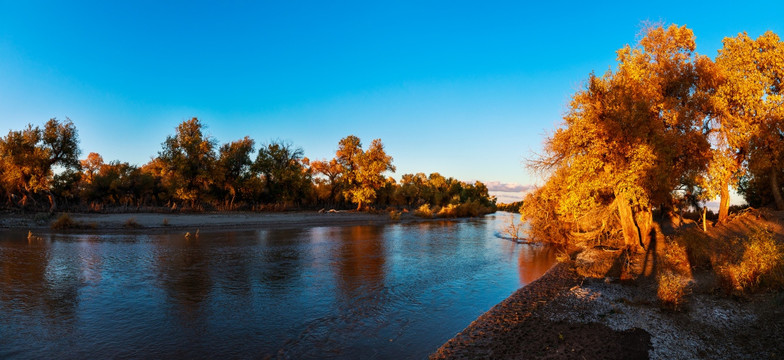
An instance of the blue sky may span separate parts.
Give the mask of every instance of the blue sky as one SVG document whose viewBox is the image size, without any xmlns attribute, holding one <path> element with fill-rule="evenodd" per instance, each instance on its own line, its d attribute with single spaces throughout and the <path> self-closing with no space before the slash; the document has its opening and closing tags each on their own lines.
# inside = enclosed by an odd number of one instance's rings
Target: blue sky
<svg viewBox="0 0 784 360">
<path fill-rule="evenodd" d="M 593 70 L 600 73 L 615 65 L 615 50 L 634 42 L 644 20 L 688 25 L 696 34 L 699 53 L 714 57 L 723 37 L 746 31 L 754 38 L 768 29 L 784 36 L 784 2 L 753 3 L 628 2 L 600 5 L 589 2 L 550 2 L 531 5 L 520 2 L 239 2 L 175 2 L 143 1 L 49 2 L 0 0 L 0 133 L 43 122 L 52 117 L 72 119 L 79 130 L 83 155 L 98 151 L 107 161 L 117 159 L 141 165 L 157 154 L 162 142 L 181 121 L 197 116 L 208 126 L 207 132 L 223 144 L 247 135 L 262 143 L 281 138 L 303 148 L 310 159 L 332 158 L 340 138 L 353 133 L 367 143 L 380 137 L 398 169 L 396 178 L 405 173 L 434 172 L 464 180 L 476 179 L 515 191 L 540 180 L 524 169 L 523 161 L 541 148 L 543 137 L 558 125 L 569 98 Z"/>
</svg>

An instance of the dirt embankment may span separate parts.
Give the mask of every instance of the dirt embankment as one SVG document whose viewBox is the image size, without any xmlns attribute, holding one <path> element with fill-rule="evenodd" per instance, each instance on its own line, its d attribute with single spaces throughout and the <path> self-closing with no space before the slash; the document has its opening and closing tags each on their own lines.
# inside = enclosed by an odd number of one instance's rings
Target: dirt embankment
<svg viewBox="0 0 784 360">
<path fill-rule="evenodd" d="M 611 276 L 586 276 L 586 265 L 579 262 L 591 256 L 577 256 L 578 260 L 560 263 L 538 280 L 521 289 L 480 317 L 431 355 L 432 359 L 718 359 L 784 359 L 784 291 L 765 291 L 743 296 L 729 296 L 719 285 L 714 273 L 706 269 L 694 268 L 685 301 L 678 311 L 668 310 L 657 299 L 657 284 L 655 276 L 644 274 L 652 271 L 646 265 L 647 253 L 644 258 L 631 261 L 628 266 L 641 274 L 634 280 Z M 784 212 L 766 212 L 740 216 L 730 223 L 714 227 L 708 235 L 714 241 L 745 235 L 757 228 L 767 228 L 779 242 L 784 241 Z M 589 270 L 605 268 L 609 274 L 618 270 L 604 263 Z M 602 250 L 593 254 L 597 262 L 602 262 Z M 658 251 L 666 239 L 660 235 Z"/>
<path fill-rule="evenodd" d="M 287 228 L 338 225 L 362 225 L 385 224 L 394 221 L 408 222 L 421 220 L 408 214 L 399 220 L 393 220 L 385 213 L 372 213 L 347 211 L 331 212 L 313 212 L 257 213 L 211 213 L 189 214 L 139 213 L 100 214 L 69 214 L 70 219 L 83 230 L 108 231 L 163 231 L 184 229 L 189 231 L 215 229 Z M 0 219 L 0 228 L 6 228 L 28 230 L 47 230 L 59 216 L 5 214 Z"/>
</svg>

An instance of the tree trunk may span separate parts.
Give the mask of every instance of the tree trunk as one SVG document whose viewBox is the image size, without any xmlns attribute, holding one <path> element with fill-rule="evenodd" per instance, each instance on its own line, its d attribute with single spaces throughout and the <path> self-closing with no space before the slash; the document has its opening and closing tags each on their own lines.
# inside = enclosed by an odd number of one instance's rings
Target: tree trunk
<svg viewBox="0 0 784 360">
<path fill-rule="evenodd" d="M 729 176 L 723 180 L 721 185 L 720 194 L 720 204 L 718 220 L 719 223 L 724 223 L 728 218 L 728 213 L 730 200 L 729 187 Z"/>
<path fill-rule="evenodd" d="M 640 241 L 638 229 L 636 225 L 632 209 L 627 198 L 623 195 L 616 195 L 615 201 L 617 204 L 619 216 L 624 237 L 625 247 L 632 249 L 636 249 Z"/>
<path fill-rule="evenodd" d="M 639 211 L 635 213 L 635 224 L 637 227 L 639 244 L 643 249 L 647 249 L 650 242 L 650 236 L 651 230 L 653 226 L 653 222 L 652 211 L 649 209 L 645 209 Z"/>
<path fill-rule="evenodd" d="M 771 172 L 770 179 L 771 190 L 774 197 L 775 203 L 777 210 L 784 210 L 784 201 L 780 192 L 777 178 L 779 169 L 776 167 L 774 167 Z"/>
<path fill-rule="evenodd" d="M 703 206 L 702 217 L 702 223 L 703 231 L 706 232 L 707 232 L 707 226 L 706 217 L 707 207 L 705 206 Z"/>
<path fill-rule="evenodd" d="M 49 213 L 52 214 L 55 212 L 56 208 L 56 201 L 54 195 L 50 192 L 47 191 L 47 196 L 49 200 L 50 204 L 50 206 Z"/>
</svg>

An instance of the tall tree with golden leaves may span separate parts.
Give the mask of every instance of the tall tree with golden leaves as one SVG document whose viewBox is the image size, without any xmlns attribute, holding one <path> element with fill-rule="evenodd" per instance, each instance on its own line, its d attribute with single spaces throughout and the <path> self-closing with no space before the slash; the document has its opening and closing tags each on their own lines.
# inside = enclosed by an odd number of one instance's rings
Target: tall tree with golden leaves
<svg viewBox="0 0 784 360">
<path fill-rule="evenodd" d="M 531 201 L 532 204 L 550 204 L 560 220 L 571 224 L 575 233 L 597 231 L 610 235 L 620 227 L 626 248 L 638 249 L 647 243 L 652 225 L 652 209 L 668 202 L 684 176 L 706 168 L 710 147 L 702 131 L 704 100 L 696 90 L 699 79 L 711 60 L 694 54 L 694 36 L 690 29 L 673 25 L 667 28 L 659 27 L 646 28 L 638 46 L 626 46 L 618 51 L 618 70 L 599 77 L 591 74 L 585 89 L 574 95 L 562 126 L 545 142 L 545 155 L 530 164 L 536 169 L 556 174 L 528 200 L 548 194 L 549 201 Z M 536 218 L 540 209 L 523 206 L 524 218 Z M 558 188 L 557 192 L 549 191 L 548 187 Z"/>
<path fill-rule="evenodd" d="M 395 172 L 395 168 L 392 164 L 392 157 L 387 155 L 380 139 L 374 139 L 367 151 L 363 151 L 361 142 L 358 137 L 351 135 L 340 140 L 336 156 L 337 163 L 342 166 L 342 174 L 340 178 L 343 183 L 344 196 L 357 205 L 357 210 L 362 209 L 363 205 L 373 202 L 376 197 L 376 192 L 384 183 L 383 173 L 387 171 Z"/>
<path fill-rule="evenodd" d="M 782 91 L 784 80 L 784 44 L 775 33 L 769 31 L 754 40 L 745 33 L 740 33 L 736 37 L 724 39 L 724 46 L 719 52 L 716 61 L 724 81 L 717 87 L 715 104 L 719 111 L 722 133 L 735 158 L 732 170 L 737 172 L 745 161 L 752 176 L 768 178 L 771 196 L 778 210 L 784 210 L 784 201 L 782 197 L 778 178 L 781 167 L 784 163 L 784 95 Z M 726 184 L 733 174 L 727 173 L 722 183 L 722 194 L 729 192 Z M 722 195 L 722 208 L 720 208 L 720 221 L 723 207 L 728 207 Z"/>
</svg>

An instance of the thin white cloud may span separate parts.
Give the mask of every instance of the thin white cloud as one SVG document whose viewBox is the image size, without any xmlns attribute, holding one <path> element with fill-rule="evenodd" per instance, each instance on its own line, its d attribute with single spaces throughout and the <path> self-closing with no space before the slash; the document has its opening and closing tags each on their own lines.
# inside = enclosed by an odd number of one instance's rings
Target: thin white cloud
<svg viewBox="0 0 784 360">
<path fill-rule="evenodd" d="M 531 190 L 535 187 L 532 185 L 524 185 L 516 183 L 504 183 L 497 181 L 492 181 L 485 184 L 489 191 L 500 192 L 526 192 Z"/>
<path fill-rule="evenodd" d="M 491 181 L 486 183 L 485 183 L 491 196 L 495 196 L 498 203 L 509 203 L 521 201 L 528 192 L 532 191 L 536 187 L 533 185 L 526 185 L 515 183 L 504 183 L 497 181 Z"/>
</svg>

